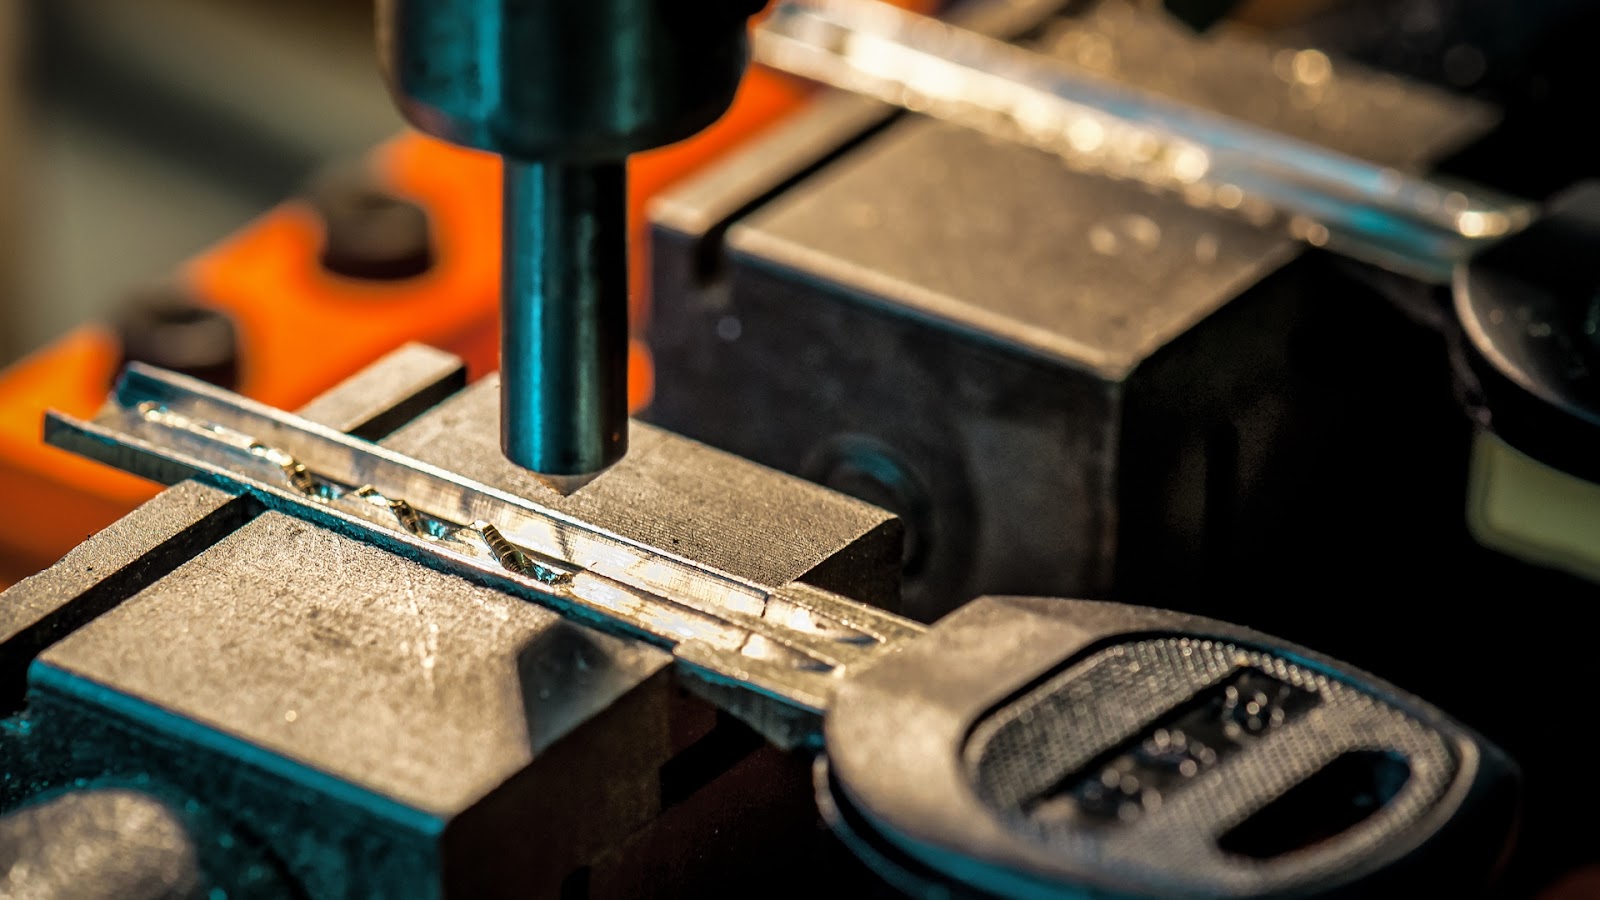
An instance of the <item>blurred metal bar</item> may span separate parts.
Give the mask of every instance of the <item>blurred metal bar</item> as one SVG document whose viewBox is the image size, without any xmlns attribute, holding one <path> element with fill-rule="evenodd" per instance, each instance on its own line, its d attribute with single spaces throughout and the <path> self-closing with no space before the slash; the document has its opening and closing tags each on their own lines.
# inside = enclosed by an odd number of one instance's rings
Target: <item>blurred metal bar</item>
<svg viewBox="0 0 1600 900">
<path fill-rule="evenodd" d="M 1243 215 L 1259 224 L 1279 223 L 1298 239 L 1431 281 L 1445 281 L 1455 263 L 1482 245 L 1524 227 L 1534 214 L 1533 205 L 1474 186 L 1451 186 L 1351 156 L 1076 71 L 1047 56 L 872 0 L 789 0 L 758 29 L 753 45 L 757 60 L 774 67 L 1059 155 L 1076 171 L 1137 183 L 1182 197 L 1195 206 Z"/>
</svg>

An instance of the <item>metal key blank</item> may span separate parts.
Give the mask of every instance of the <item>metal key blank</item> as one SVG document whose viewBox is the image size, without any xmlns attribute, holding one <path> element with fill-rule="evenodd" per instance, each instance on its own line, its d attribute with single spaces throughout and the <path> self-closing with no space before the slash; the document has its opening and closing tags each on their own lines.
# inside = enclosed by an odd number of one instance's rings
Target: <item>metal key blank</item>
<svg viewBox="0 0 1600 900">
<path fill-rule="evenodd" d="M 1199 897 L 1368 896 L 1420 883 L 1436 896 L 1484 884 L 1506 847 L 1515 817 L 1516 771 L 1504 754 L 1420 700 L 1307 650 L 1231 625 L 1170 612 L 1103 603 L 1035 598 L 981 598 L 928 628 L 807 585 L 764 588 L 657 548 L 633 542 L 518 497 L 188 378 L 134 364 L 94 422 L 51 413 L 45 428 L 49 441 L 166 483 L 196 477 L 284 512 L 546 606 L 602 629 L 667 647 L 700 691 L 780 742 L 819 749 L 819 806 L 858 855 L 900 887 L 927 896 Z"/>
</svg>

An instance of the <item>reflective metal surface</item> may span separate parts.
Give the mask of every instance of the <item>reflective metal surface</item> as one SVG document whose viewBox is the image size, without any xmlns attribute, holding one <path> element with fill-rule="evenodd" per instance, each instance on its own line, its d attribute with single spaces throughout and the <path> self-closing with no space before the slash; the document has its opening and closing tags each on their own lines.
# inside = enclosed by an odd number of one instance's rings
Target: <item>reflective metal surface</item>
<svg viewBox="0 0 1600 900">
<path fill-rule="evenodd" d="M 627 448 L 628 302 L 627 260 L 625 165 L 619 162 L 595 165 L 529 164 L 507 161 L 505 171 L 501 359 L 501 435 L 504 454 L 518 465 L 546 476 L 564 493 L 571 493 L 622 457 Z"/>
<path fill-rule="evenodd" d="M 132 365 L 120 383 L 114 399 L 93 423 L 53 413 L 47 424 L 48 441 L 166 483 L 193 476 L 253 496 L 269 508 L 365 540 L 438 568 L 537 602 L 624 636 L 643 637 L 715 677 L 730 679 L 803 708 L 821 710 L 845 666 L 860 663 L 891 639 L 917 633 L 918 626 L 874 609 L 817 591 L 778 593 L 657 548 L 640 545 L 522 498 L 184 377 Z M 525 555 L 534 564 L 506 563 Z"/>
<path fill-rule="evenodd" d="M 556 896 L 580 883 L 596 899 L 673 891 L 689 897 L 780 858 L 812 861 L 819 843 L 801 764 L 694 694 L 708 689 L 657 647 L 584 629 L 540 605 L 265 507 L 256 496 L 189 480 L 170 489 L 0 598 L 0 687 L 11 718 L 0 724 L 0 809 L 11 809 L 46 790 L 110 774 L 145 780 L 224 813 L 279 858 L 305 896 Z M 424 410 L 414 403 L 461 373 L 459 359 L 412 346 L 388 357 L 303 409 L 327 426 L 361 431 L 412 457 L 466 472 L 479 481 L 652 546 L 666 546 L 781 596 L 819 603 L 798 580 L 890 605 L 895 522 L 884 512 L 635 422 L 635 452 L 592 488 L 564 497 L 501 456 L 495 427 L 499 385 L 490 377 Z M 751 720 L 790 707 L 745 690 L 726 702 Z M 815 715 L 796 712 L 781 721 L 798 741 L 815 732 Z M 398 406 L 415 416 L 395 432 Z M 361 497 L 376 515 L 392 509 Z M 284 473 L 261 457 L 263 472 Z"/>
<path fill-rule="evenodd" d="M 805 0 L 786 3 L 756 31 L 755 57 L 769 65 L 1054 153 L 1078 171 L 1138 183 L 1208 209 L 1239 214 L 1258 224 L 1281 223 L 1294 237 L 1432 281 L 1446 281 L 1453 265 L 1484 244 L 1524 227 L 1533 218 L 1534 206 L 1481 188 L 1448 186 L 1103 80 L 1089 78 L 1043 55 L 871 0 Z M 1329 61 L 1320 55 L 1304 57 L 1308 77 L 1328 77 Z"/>
</svg>

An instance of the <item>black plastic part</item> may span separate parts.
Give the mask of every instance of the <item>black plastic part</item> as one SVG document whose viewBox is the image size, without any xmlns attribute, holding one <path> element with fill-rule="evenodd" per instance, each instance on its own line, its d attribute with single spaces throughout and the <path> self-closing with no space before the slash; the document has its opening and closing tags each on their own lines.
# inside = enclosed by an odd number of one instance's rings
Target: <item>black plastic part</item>
<svg viewBox="0 0 1600 900">
<path fill-rule="evenodd" d="M 1559 194 L 1533 226 L 1493 246 L 1459 268 L 1454 279 L 1454 304 L 1460 325 L 1458 358 L 1469 411 L 1477 422 L 1520 451 L 1548 465 L 1589 480 L 1600 480 L 1600 182 L 1584 182 Z"/>
<path fill-rule="evenodd" d="M 312 182 L 305 196 L 322 220 L 325 232 L 318 260 L 324 271 L 349 278 L 373 281 L 396 281 L 417 277 L 431 270 L 435 261 L 433 230 L 428 213 L 419 205 L 387 191 L 360 169 L 330 171 Z"/>
<path fill-rule="evenodd" d="M 112 326 L 120 341 L 122 352 L 118 372 L 130 362 L 140 362 L 185 374 L 228 389 L 236 387 L 239 378 L 240 360 L 239 336 L 232 318 L 220 310 L 205 305 L 181 287 L 169 285 L 151 289 L 133 295 L 113 320 Z"/>
<path fill-rule="evenodd" d="M 1197 32 L 1204 32 L 1224 19 L 1240 4 L 1240 0 L 1164 0 L 1163 5 L 1169 14 Z"/>
<path fill-rule="evenodd" d="M 817 785 L 829 822 L 871 867 L 927 896 L 949 886 L 1008 897 L 1364 897 L 1477 892 L 1500 871 L 1517 824 L 1520 772 L 1500 750 L 1427 704 L 1355 669 L 1286 642 L 1214 620 L 1117 604 L 1037 598 L 981 598 L 935 624 L 929 633 L 841 685 L 824 723 L 829 776 Z M 1108 787 L 1104 798 L 1082 795 L 1091 777 Z"/>
</svg>

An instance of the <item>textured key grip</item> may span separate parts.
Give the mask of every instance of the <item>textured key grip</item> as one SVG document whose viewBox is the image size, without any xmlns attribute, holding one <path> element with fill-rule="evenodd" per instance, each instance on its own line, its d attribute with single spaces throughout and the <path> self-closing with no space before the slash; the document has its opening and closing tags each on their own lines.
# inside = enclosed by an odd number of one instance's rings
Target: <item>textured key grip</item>
<svg viewBox="0 0 1600 900">
<path fill-rule="evenodd" d="M 993 894 L 1012 895 L 1267 897 L 1367 892 L 1407 884 L 1481 886 L 1507 842 L 1513 821 L 1514 770 L 1499 752 L 1423 703 L 1359 673 L 1262 635 L 1209 620 L 1117 605 L 1058 600 L 991 598 L 969 605 L 896 656 L 861 674 L 840 693 L 826 727 L 832 790 L 912 866 Z"/>
</svg>

